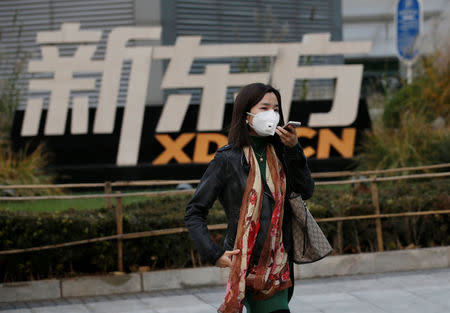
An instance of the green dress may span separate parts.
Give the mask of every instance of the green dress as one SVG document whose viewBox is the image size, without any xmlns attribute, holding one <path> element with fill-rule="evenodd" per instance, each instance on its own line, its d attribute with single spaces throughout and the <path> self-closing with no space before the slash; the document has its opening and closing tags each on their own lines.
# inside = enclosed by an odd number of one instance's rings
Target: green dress
<svg viewBox="0 0 450 313">
<path fill-rule="evenodd" d="M 263 300 L 255 300 L 251 292 L 247 292 L 244 300 L 244 304 L 247 310 L 247 313 L 268 313 L 273 312 L 279 310 L 289 310 L 288 301 L 288 289 L 284 289 L 276 294 L 270 298 Z"/>
<path fill-rule="evenodd" d="M 281 290 L 283 291 L 277 293 L 269 299 L 261 300 L 254 299 L 252 292 L 247 292 L 244 300 L 244 304 L 247 310 L 247 313 L 268 313 L 279 310 L 289 310 L 288 304 L 289 300 L 288 289 Z M 267 137 L 251 136 L 251 141 L 252 147 L 255 153 L 260 169 L 261 175 L 265 180 L 266 168 L 266 157 L 265 148 L 267 144 Z"/>
</svg>

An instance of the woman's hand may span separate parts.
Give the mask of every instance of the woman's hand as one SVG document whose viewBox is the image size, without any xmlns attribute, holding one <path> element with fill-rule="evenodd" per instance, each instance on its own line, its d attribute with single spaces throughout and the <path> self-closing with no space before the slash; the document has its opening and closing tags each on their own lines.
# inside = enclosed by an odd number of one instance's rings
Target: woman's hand
<svg viewBox="0 0 450 313">
<path fill-rule="evenodd" d="M 231 267 L 232 265 L 232 256 L 234 255 L 238 255 L 240 252 L 239 248 L 235 250 L 229 251 L 225 251 L 225 252 L 217 261 L 215 265 L 218 267 L 224 268 L 227 267 Z"/>
<path fill-rule="evenodd" d="M 279 136 L 283 144 L 288 147 L 293 147 L 298 143 L 298 139 L 296 131 L 294 127 L 290 125 L 288 125 L 285 129 L 279 126 L 278 125 L 275 131 Z"/>
</svg>

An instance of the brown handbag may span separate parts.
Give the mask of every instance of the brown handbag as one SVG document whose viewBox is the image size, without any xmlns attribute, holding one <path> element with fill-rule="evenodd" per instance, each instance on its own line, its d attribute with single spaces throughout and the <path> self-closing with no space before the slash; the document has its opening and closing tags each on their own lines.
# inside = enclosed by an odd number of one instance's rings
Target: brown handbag
<svg viewBox="0 0 450 313">
<path fill-rule="evenodd" d="M 304 202 L 300 194 L 292 193 L 289 199 L 293 214 L 292 223 L 293 247 L 293 261 L 298 264 L 311 263 L 319 260 L 330 254 L 333 250 L 330 244 Z"/>
</svg>

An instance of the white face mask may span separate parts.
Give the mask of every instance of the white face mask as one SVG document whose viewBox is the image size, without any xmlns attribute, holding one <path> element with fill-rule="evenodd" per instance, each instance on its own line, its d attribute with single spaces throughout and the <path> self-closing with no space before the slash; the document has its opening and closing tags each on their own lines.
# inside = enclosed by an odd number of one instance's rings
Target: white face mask
<svg viewBox="0 0 450 313">
<path fill-rule="evenodd" d="M 270 110 L 261 112 L 255 114 L 248 112 L 246 114 L 253 116 L 252 125 L 250 125 L 256 133 L 260 136 L 272 136 L 275 134 L 275 130 L 278 124 L 280 117 L 278 113 L 273 110 Z"/>
</svg>

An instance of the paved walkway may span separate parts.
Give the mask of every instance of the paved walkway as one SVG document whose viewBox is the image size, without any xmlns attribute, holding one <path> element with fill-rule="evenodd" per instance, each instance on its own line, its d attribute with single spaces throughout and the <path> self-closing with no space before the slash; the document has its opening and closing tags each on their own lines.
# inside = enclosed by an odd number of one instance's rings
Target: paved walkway
<svg viewBox="0 0 450 313">
<path fill-rule="evenodd" d="M 290 305 L 292 312 L 307 313 L 331 312 L 336 313 L 387 313 L 450 313 L 450 269 L 440 269 L 424 271 L 352 276 L 331 278 L 302 280 L 296 281 L 295 293 Z M 57 300 L 50 301 L 23 302 L 10 304 L 0 303 L 0 313 L 145 313 L 215 313 L 223 298 L 224 294 L 224 287 L 205 287 L 201 288 L 159 292 Z"/>
</svg>

